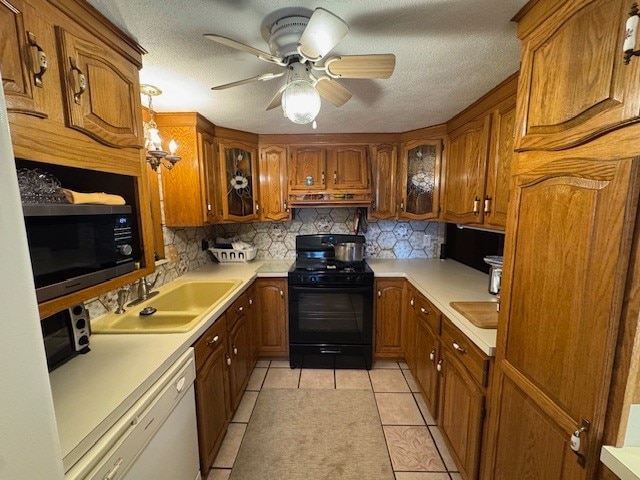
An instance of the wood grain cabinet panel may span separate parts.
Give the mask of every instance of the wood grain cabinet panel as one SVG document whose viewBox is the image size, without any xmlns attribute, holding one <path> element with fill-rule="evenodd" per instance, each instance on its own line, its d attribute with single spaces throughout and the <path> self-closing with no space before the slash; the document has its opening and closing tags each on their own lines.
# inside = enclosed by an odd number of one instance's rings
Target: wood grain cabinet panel
<svg viewBox="0 0 640 480">
<path fill-rule="evenodd" d="M 259 185 L 260 201 L 259 203 L 261 207 L 260 216 L 261 220 L 272 220 L 276 221 L 287 220 L 291 218 L 291 211 L 287 203 L 287 188 L 288 184 L 287 167 L 288 149 L 286 146 L 274 145 L 261 146 L 258 166 L 259 176 Z"/>
<path fill-rule="evenodd" d="M 454 223 L 483 224 L 483 215 L 485 180 L 489 142 L 489 135 L 491 116 L 488 114 L 465 124 L 449 135 L 449 152 L 447 157 L 446 178 L 446 191 L 444 217 L 446 221 Z"/>
<path fill-rule="evenodd" d="M 396 197 L 397 195 L 397 175 L 398 167 L 397 146 L 392 144 L 372 145 L 371 163 L 372 177 L 372 193 L 373 199 L 369 214 L 370 218 L 383 219 L 395 218 L 397 207 Z"/>
<path fill-rule="evenodd" d="M 403 331 L 404 329 L 406 311 L 405 302 L 406 294 L 405 279 L 381 279 L 376 281 L 375 328 L 375 352 L 376 356 L 399 357 L 405 355 Z"/>
<path fill-rule="evenodd" d="M 257 304 L 257 310 L 259 318 L 260 334 L 259 355 L 265 355 L 286 356 L 288 353 L 288 309 L 287 280 L 279 278 L 258 278 L 255 283 Z"/>
<path fill-rule="evenodd" d="M 636 56 L 629 65 L 624 65 L 622 50 L 625 32 L 625 23 L 632 2 L 621 0 L 574 1 L 566 1 L 559 10 L 523 39 L 523 43 L 517 121 L 519 134 L 516 143 L 517 150 L 556 150 L 578 145 L 600 134 L 638 118 L 640 106 L 640 63 Z"/>
<path fill-rule="evenodd" d="M 55 27 L 59 48 L 65 104 L 65 117 L 68 127 L 82 132 L 97 141 L 111 147 L 133 147 L 142 148 L 143 143 L 138 73 L 138 68 L 96 40 L 79 37 L 59 27 Z"/>
<path fill-rule="evenodd" d="M 438 373 L 436 367 L 436 365 L 440 357 L 440 349 L 438 340 L 438 336 L 424 319 L 416 317 L 416 351 L 415 356 L 416 372 L 415 374 L 416 380 L 421 388 L 427 406 L 434 417 L 437 416 Z"/>
<path fill-rule="evenodd" d="M 226 321 L 224 316 L 219 319 L 208 330 L 194 345 L 197 369 L 195 385 L 198 434 L 201 472 L 206 475 L 214 461 L 225 434 L 231 415 L 227 358 Z"/>
<path fill-rule="evenodd" d="M 484 223 L 487 227 L 505 228 L 509 201 L 510 187 L 510 171 L 514 154 L 513 147 L 515 132 L 515 97 L 505 102 L 492 112 L 491 129 L 491 141 L 487 169 L 486 186 L 483 205 Z"/>
<path fill-rule="evenodd" d="M 364 190 L 368 189 L 369 185 L 369 181 L 367 155 L 367 150 L 365 146 L 335 146 L 330 149 L 330 154 L 328 159 L 327 172 L 329 176 L 328 189 L 349 191 Z"/>
<path fill-rule="evenodd" d="M 38 38 L 34 32 L 29 30 L 29 17 L 32 13 L 30 5 L 20 0 L 2 0 L 0 5 L 0 65 L 2 72 L 2 82 L 8 111 L 36 116 L 43 118 L 48 116 L 38 104 L 35 94 L 35 89 L 44 85 L 44 75 L 47 69 L 41 70 L 38 60 L 39 51 L 48 62 L 47 52 L 38 44 Z M 54 51 L 48 53 L 54 56 Z"/>
<path fill-rule="evenodd" d="M 321 147 L 301 146 L 293 146 L 291 149 L 291 156 L 288 168 L 289 184 L 289 191 L 317 191 L 326 189 L 326 170 L 327 150 Z M 308 185 L 306 181 L 307 176 L 312 178 L 312 185 Z"/>
<path fill-rule="evenodd" d="M 228 355 L 231 360 L 229 366 L 229 377 L 230 399 L 231 411 L 235 412 L 240 402 L 249 376 L 250 356 L 250 331 L 251 325 L 246 311 L 244 311 L 229 330 L 228 341 Z"/>
</svg>

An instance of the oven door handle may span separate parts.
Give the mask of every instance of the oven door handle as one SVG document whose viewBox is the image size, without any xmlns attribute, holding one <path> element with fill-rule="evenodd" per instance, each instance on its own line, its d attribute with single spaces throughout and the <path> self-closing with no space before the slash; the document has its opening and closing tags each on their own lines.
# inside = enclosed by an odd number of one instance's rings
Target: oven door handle
<svg viewBox="0 0 640 480">
<path fill-rule="evenodd" d="M 322 348 L 319 350 L 321 354 L 343 354 L 342 349 L 337 349 L 335 348 L 333 349 Z"/>
<path fill-rule="evenodd" d="M 289 289 L 290 301 L 292 300 L 291 296 L 297 293 L 337 293 L 360 294 L 370 295 L 373 299 L 373 286 L 332 285 L 328 286 L 323 285 L 301 286 L 293 285 L 289 284 Z"/>
</svg>

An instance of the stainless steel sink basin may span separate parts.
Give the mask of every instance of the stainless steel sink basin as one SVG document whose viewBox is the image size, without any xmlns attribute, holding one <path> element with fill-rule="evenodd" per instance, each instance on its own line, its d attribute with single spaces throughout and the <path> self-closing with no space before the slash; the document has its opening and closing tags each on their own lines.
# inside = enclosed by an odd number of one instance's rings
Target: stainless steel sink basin
<svg viewBox="0 0 640 480">
<path fill-rule="evenodd" d="M 92 323 L 92 333 L 172 333 L 187 332 L 197 325 L 200 321 L 241 284 L 242 280 L 229 280 L 227 281 L 178 281 L 161 288 L 158 295 L 147 300 L 121 314 L 110 313 L 101 317 Z M 146 315 L 140 315 L 144 309 L 151 307 L 156 312 Z"/>
</svg>

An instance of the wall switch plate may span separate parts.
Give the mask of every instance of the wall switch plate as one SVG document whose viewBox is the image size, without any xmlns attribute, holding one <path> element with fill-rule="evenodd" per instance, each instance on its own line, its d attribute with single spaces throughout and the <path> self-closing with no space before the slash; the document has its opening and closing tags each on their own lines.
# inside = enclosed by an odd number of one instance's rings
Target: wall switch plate
<svg viewBox="0 0 640 480">
<path fill-rule="evenodd" d="M 423 239 L 423 247 L 424 249 L 431 248 L 432 244 L 432 240 L 431 235 L 427 234 L 424 234 Z"/>
</svg>

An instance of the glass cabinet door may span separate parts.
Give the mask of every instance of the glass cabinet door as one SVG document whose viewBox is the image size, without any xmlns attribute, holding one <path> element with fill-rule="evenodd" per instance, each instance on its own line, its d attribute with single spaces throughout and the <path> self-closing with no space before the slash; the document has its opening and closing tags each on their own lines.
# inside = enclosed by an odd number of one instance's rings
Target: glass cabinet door
<svg viewBox="0 0 640 480">
<path fill-rule="evenodd" d="M 256 163 L 257 159 L 256 150 L 251 145 L 238 143 L 224 143 L 220 142 L 220 157 L 223 180 L 221 185 L 222 189 L 223 220 L 239 221 L 256 219 L 258 215 L 257 192 Z"/>
<path fill-rule="evenodd" d="M 401 178 L 402 194 L 399 217 L 424 220 L 438 217 L 440 200 L 439 195 L 442 145 L 439 141 L 415 141 L 406 143 L 403 148 L 403 174 Z"/>
</svg>

